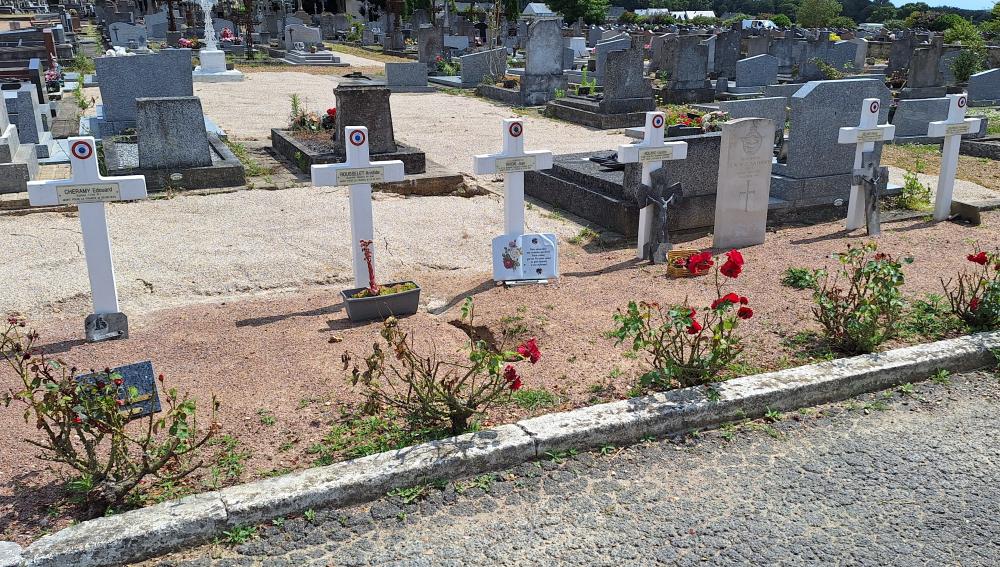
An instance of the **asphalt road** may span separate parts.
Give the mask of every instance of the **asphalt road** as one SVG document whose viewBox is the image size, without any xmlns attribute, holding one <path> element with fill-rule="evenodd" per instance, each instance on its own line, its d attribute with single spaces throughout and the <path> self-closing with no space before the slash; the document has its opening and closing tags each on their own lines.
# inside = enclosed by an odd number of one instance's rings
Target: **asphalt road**
<svg viewBox="0 0 1000 567">
<path fill-rule="evenodd" d="M 997 565 L 1000 559 L 1000 383 L 994 373 L 980 372 L 951 377 L 950 384 L 922 383 L 911 392 L 898 390 L 679 439 L 642 442 L 634 447 L 551 457 L 492 475 L 429 488 L 422 498 L 408 504 L 400 494 L 347 510 L 318 511 L 312 522 L 297 517 L 259 528 L 257 536 L 240 545 L 209 545 L 147 563 L 160 566 L 492 565 Z"/>
</svg>

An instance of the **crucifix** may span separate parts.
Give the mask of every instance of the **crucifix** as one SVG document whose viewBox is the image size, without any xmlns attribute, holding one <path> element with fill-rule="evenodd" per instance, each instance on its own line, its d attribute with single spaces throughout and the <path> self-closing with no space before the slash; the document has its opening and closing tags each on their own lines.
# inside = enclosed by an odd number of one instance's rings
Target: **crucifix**
<svg viewBox="0 0 1000 567">
<path fill-rule="evenodd" d="M 894 139 L 895 126 L 890 124 L 879 125 L 878 121 L 881 104 L 879 98 L 868 98 L 862 102 L 859 126 L 855 127 L 844 127 L 839 129 L 838 144 L 856 144 L 852 183 L 846 223 L 846 230 L 854 230 L 860 227 L 863 223 L 867 223 L 866 214 L 868 193 L 860 183 L 864 176 L 861 168 L 866 154 L 874 156 L 875 142 L 882 142 Z"/>
<path fill-rule="evenodd" d="M 345 137 L 346 159 L 344 163 L 317 165 L 310 167 L 313 186 L 349 186 L 349 201 L 352 261 L 355 287 L 368 287 L 368 272 L 361 241 L 373 241 L 372 183 L 393 182 L 404 180 L 404 164 L 401 160 L 379 161 L 371 162 L 368 139 L 368 128 L 361 126 L 346 126 L 344 133 Z"/>
<path fill-rule="evenodd" d="M 558 277 L 558 248 L 555 234 L 524 234 L 524 171 L 551 169 L 553 165 L 553 154 L 546 150 L 524 150 L 524 125 L 520 119 L 503 119 L 502 124 L 503 145 L 501 152 L 494 154 L 474 155 L 473 172 L 478 175 L 497 173 L 504 173 L 504 234 L 493 239 L 493 277 L 496 282 L 513 283 L 546 283 L 550 277 Z"/>
<path fill-rule="evenodd" d="M 867 232 L 868 236 L 877 236 L 881 234 L 880 225 L 880 202 L 881 196 L 879 186 L 882 174 L 881 168 L 875 163 L 874 152 L 864 152 L 864 167 L 854 170 L 853 185 L 861 187 L 865 198 L 864 214 Z"/>
<path fill-rule="evenodd" d="M 661 112 L 646 112 L 643 140 L 636 144 L 619 145 L 618 159 L 619 163 L 642 163 L 642 184 L 651 187 L 651 173 L 661 168 L 664 160 L 679 160 L 687 158 L 687 142 L 664 142 L 665 115 Z M 641 259 L 652 258 L 652 252 L 647 250 L 652 234 L 655 203 L 644 200 L 639 201 L 640 210 L 637 249 L 637 257 Z"/>
<path fill-rule="evenodd" d="M 978 118 L 966 118 L 967 104 L 967 93 L 946 95 L 949 100 L 948 117 L 943 121 L 929 122 L 928 137 L 943 137 L 942 157 L 935 201 L 934 219 L 938 221 L 947 219 L 951 213 L 951 205 L 960 147 L 961 135 L 980 130 L 982 120 Z"/>
<path fill-rule="evenodd" d="M 33 206 L 78 205 L 94 311 L 85 321 L 85 337 L 90 342 L 128 337 L 127 317 L 120 311 L 105 207 L 105 203 L 143 199 L 147 197 L 145 178 L 141 175 L 107 177 L 100 175 L 94 137 L 73 137 L 68 139 L 70 150 L 71 177 L 67 179 L 28 182 L 29 203 Z"/>
</svg>

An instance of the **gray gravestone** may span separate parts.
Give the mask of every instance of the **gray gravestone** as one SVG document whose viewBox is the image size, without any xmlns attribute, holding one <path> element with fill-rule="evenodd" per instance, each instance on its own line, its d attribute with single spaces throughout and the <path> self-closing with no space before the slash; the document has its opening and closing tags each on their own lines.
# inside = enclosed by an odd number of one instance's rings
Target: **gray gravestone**
<svg viewBox="0 0 1000 567">
<path fill-rule="evenodd" d="M 461 82 L 463 87 L 474 86 L 479 84 L 487 77 L 498 79 L 503 77 L 506 72 L 507 64 L 507 52 L 506 48 L 501 47 L 496 49 L 478 52 L 458 57 L 460 64 Z"/>
<path fill-rule="evenodd" d="M 418 59 L 421 63 L 431 66 L 435 64 L 437 57 L 442 56 L 444 51 L 443 27 L 426 25 L 418 28 L 417 33 Z"/>
<path fill-rule="evenodd" d="M 698 36 L 679 36 L 667 41 L 677 44 L 671 50 L 674 56 L 673 72 L 670 81 L 670 90 L 682 90 L 711 88 L 707 78 L 708 46 L 702 44 Z"/>
<path fill-rule="evenodd" d="M 773 121 L 776 131 L 783 131 L 787 116 L 788 99 L 784 97 L 769 97 L 743 100 L 722 101 L 719 104 L 720 110 L 726 112 L 732 119 L 751 118 L 766 118 Z"/>
<path fill-rule="evenodd" d="M 1000 104 L 1000 68 L 978 72 L 970 76 L 968 83 L 968 97 L 970 102 L 976 105 L 996 105 Z"/>
<path fill-rule="evenodd" d="M 740 59 L 741 45 L 741 31 L 730 30 L 721 33 L 716 36 L 715 55 L 714 60 L 716 73 L 720 76 L 733 77 L 736 73 L 736 62 Z"/>
<path fill-rule="evenodd" d="M 897 139 L 902 137 L 927 136 L 929 122 L 934 121 L 946 120 L 949 106 L 949 98 L 928 98 L 926 99 L 902 99 L 898 101 L 896 109 L 892 119 L 892 124 L 896 126 L 895 135 Z"/>
<path fill-rule="evenodd" d="M 284 41 L 286 46 L 294 45 L 296 43 L 303 43 L 307 48 L 313 45 L 322 44 L 322 31 L 318 28 L 310 27 L 303 24 L 291 24 L 284 27 Z"/>
<path fill-rule="evenodd" d="M 136 128 L 139 160 L 139 167 L 143 169 L 158 169 L 212 166 L 211 153 L 200 98 L 193 96 L 186 97 L 161 97 L 136 99 L 137 111 Z"/>
<path fill-rule="evenodd" d="M 421 62 L 405 63 L 386 62 L 385 67 L 387 87 L 427 87 L 427 66 Z"/>
<path fill-rule="evenodd" d="M 397 148 L 394 139 L 390 102 L 390 91 L 387 87 L 351 85 L 341 84 L 334 90 L 337 110 L 336 121 L 337 136 L 335 146 L 337 155 L 345 155 L 344 129 L 348 126 L 365 126 L 369 133 L 368 138 L 370 153 L 375 154 L 396 152 Z"/>
<path fill-rule="evenodd" d="M 121 57 L 102 57 L 95 59 L 95 63 L 103 107 L 103 121 L 107 126 L 102 125 L 101 135 L 115 135 L 125 128 L 133 127 L 136 119 L 136 99 L 147 97 L 180 97 L 193 95 L 191 49 L 166 49 L 155 53 Z"/>
<path fill-rule="evenodd" d="M 621 51 L 612 51 L 607 54 L 607 64 L 605 78 L 604 97 L 600 104 L 601 111 L 607 114 L 613 114 L 648 111 L 654 110 L 656 106 L 651 87 L 643 72 L 643 50 L 640 44 L 629 49 Z"/>
<path fill-rule="evenodd" d="M 563 43 L 559 20 L 547 19 L 534 21 L 529 25 L 525 53 L 525 72 L 521 79 L 521 92 L 523 104 L 530 105 L 542 104 L 553 98 L 555 89 L 564 88 L 567 80 L 563 77 L 562 61 Z"/>
<path fill-rule="evenodd" d="M 770 85 L 777 82 L 778 64 L 778 59 L 770 55 L 764 54 L 744 59 L 738 61 L 736 65 L 736 74 L 735 78 L 737 87 L 754 87 Z"/>
<path fill-rule="evenodd" d="M 127 23 L 117 22 L 110 25 L 108 29 L 108 34 L 112 45 L 122 47 L 145 48 L 147 45 L 147 32 L 145 27 L 135 26 Z"/>
<path fill-rule="evenodd" d="M 765 239 L 771 175 L 774 124 L 771 120 L 759 118 L 744 118 L 723 124 L 713 240 L 713 247 L 724 249 L 763 244 Z"/>
<path fill-rule="evenodd" d="M 608 53 L 628 49 L 632 43 L 630 38 L 627 34 L 623 34 L 612 39 L 600 42 L 595 48 L 594 56 L 596 63 L 595 75 L 599 78 L 603 78 L 606 71 L 606 62 Z"/>
</svg>

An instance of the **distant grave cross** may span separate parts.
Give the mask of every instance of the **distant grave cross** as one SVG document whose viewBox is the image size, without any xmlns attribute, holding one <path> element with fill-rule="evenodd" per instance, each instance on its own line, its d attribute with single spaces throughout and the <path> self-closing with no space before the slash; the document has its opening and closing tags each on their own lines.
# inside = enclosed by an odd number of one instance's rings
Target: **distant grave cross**
<svg viewBox="0 0 1000 567">
<path fill-rule="evenodd" d="M 967 107 L 967 94 L 948 94 L 949 108 L 947 119 L 943 121 L 929 122 L 928 137 L 944 137 L 943 150 L 935 202 L 934 219 L 939 221 L 947 219 L 951 213 L 951 205 L 960 147 L 961 135 L 979 130 L 981 126 L 981 118 L 965 118 Z"/>
<path fill-rule="evenodd" d="M 517 236 L 524 233 L 524 171 L 551 169 L 553 164 L 553 154 L 546 150 L 525 151 L 523 135 L 524 131 L 523 122 L 519 119 L 504 119 L 502 123 L 503 146 L 500 153 L 474 156 L 474 172 L 478 175 L 497 173 L 504 173 L 504 235 Z"/>
<path fill-rule="evenodd" d="M 28 182 L 29 203 L 34 206 L 78 205 L 94 311 L 86 320 L 86 337 L 90 341 L 128 337 L 127 317 L 120 312 L 105 206 L 105 202 L 112 202 L 145 199 L 147 195 L 145 179 L 142 175 L 105 177 L 100 175 L 94 137 L 74 137 L 69 139 L 71 172 L 69 179 Z"/>
<path fill-rule="evenodd" d="M 661 168 L 663 160 L 684 160 L 687 156 L 687 142 L 664 142 L 665 116 L 663 112 L 646 112 L 643 140 L 636 144 L 619 145 L 618 163 L 642 163 L 642 173 L 641 184 L 651 186 L 651 173 Z M 647 245 L 651 240 L 655 203 L 640 202 L 640 211 L 637 250 L 637 257 L 642 259 L 647 257 Z"/>
<path fill-rule="evenodd" d="M 345 163 L 317 165 L 311 166 L 311 177 L 314 186 L 348 186 L 351 235 L 352 262 L 355 286 L 360 287 L 368 287 L 368 270 L 361 245 L 361 241 L 373 241 L 372 183 L 403 181 L 405 172 L 403 162 L 399 160 L 371 162 L 370 157 L 368 135 L 368 128 L 361 126 L 346 126 L 344 133 L 345 137 L 346 159 Z"/>
<path fill-rule="evenodd" d="M 879 125 L 878 120 L 881 104 L 879 98 L 869 98 L 862 101 L 859 127 L 844 127 L 839 130 L 838 142 L 842 144 L 856 144 L 852 183 L 846 223 L 847 230 L 855 230 L 866 222 L 866 214 L 868 195 L 866 189 L 860 182 L 861 178 L 860 173 L 863 163 L 865 154 L 874 151 L 875 143 L 892 140 L 895 132 L 895 126 L 889 124 Z"/>
</svg>

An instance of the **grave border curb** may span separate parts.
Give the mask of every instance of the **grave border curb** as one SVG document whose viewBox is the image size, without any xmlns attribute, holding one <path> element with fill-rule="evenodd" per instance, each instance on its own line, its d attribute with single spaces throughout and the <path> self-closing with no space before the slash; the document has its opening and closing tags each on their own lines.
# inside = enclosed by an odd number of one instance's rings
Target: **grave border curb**
<svg viewBox="0 0 1000 567">
<path fill-rule="evenodd" d="M 24 566 L 43 567 L 71 564 L 81 567 L 113 565 L 141 560 L 205 542 L 235 525 L 258 523 L 320 507 L 338 507 L 375 500 L 392 490 L 440 478 L 452 479 L 513 466 L 551 452 L 633 443 L 645 437 L 676 435 L 737 420 L 758 418 L 770 410 L 785 411 L 830 402 L 927 378 L 936 371 L 964 372 L 995 364 L 1000 350 L 1000 331 L 978 334 L 739 378 L 716 384 L 714 402 L 704 387 L 687 388 L 540 416 L 482 431 L 222 489 L 86 522 L 41 538 L 23 550 Z"/>
</svg>

